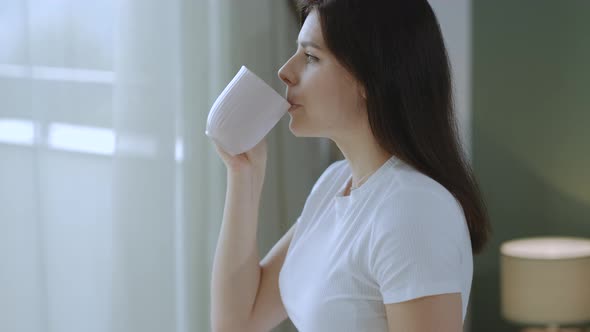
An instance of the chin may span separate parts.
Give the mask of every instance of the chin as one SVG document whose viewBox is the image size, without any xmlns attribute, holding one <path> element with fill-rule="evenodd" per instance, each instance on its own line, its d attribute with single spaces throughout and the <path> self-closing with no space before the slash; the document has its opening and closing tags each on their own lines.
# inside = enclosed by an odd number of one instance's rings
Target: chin
<svg viewBox="0 0 590 332">
<path fill-rule="evenodd" d="M 292 134 L 296 137 L 309 137 L 305 135 L 304 135 L 300 129 L 295 125 L 293 119 L 291 119 L 291 120 L 289 123 L 289 128 Z"/>
<path fill-rule="evenodd" d="M 293 126 L 289 126 L 289 128 L 293 136 L 300 138 L 314 138 L 323 137 L 321 136 L 315 135 L 308 133 L 302 132 L 302 131 L 292 127 Z"/>
<path fill-rule="evenodd" d="M 296 137 L 302 137 L 299 134 L 297 129 L 294 129 L 293 125 L 293 121 L 291 118 L 291 121 L 289 123 L 289 128 L 292 134 Z"/>
<path fill-rule="evenodd" d="M 302 127 L 302 122 L 300 121 L 295 120 L 293 116 L 291 116 L 291 118 L 289 122 L 289 129 L 294 136 L 297 137 L 304 138 L 323 137 L 322 135 L 318 135 L 313 133 L 313 132 L 306 131 L 306 128 L 304 124 Z"/>
</svg>

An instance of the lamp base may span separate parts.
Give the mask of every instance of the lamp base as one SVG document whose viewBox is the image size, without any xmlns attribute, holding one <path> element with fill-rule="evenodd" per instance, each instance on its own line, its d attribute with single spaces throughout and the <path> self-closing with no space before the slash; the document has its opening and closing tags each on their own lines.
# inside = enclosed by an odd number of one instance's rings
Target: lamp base
<svg viewBox="0 0 590 332">
<path fill-rule="evenodd" d="M 582 328 L 561 328 L 557 326 L 547 326 L 549 327 L 541 328 L 525 328 L 520 331 L 523 332 L 586 332 L 584 331 L 590 332 L 590 329 L 586 330 Z"/>
</svg>

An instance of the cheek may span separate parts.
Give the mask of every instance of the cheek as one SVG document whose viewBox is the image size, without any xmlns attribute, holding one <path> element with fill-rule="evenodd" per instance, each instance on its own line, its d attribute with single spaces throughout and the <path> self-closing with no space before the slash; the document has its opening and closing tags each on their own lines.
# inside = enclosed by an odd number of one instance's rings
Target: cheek
<svg viewBox="0 0 590 332">
<path fill-rule="evenodd" d="M 319 70 L 308 77 L 304 92 L 305 118 L 307 118 L 313 123 L 329 127 L 348 127 L 359 121 L 359 96 L 355 86 L 348 76 L 338 69 L 331 68 L 323 70 Z"/>
<path fill-rule="evenodd" d="M 347 100 L 349 97 L 345 86 L 341 81 L 342 78 L 329 72 L 321 75 L 310 85 L 308 90 L 311 101 L 315 108 L 318 107 L 322 109 L 338 109 L 342 107 L 342 104 L 346 104 Z"/>
<path fill-rule="evenodd" d="M 332 113 L 337 113 L 339 117 L 344 119 L 353 118 L 358 111 L 359 99 L 358 93 L 355 87 L 344 77 L 338 76 L 331 78 L 330 84 L 326 84 L 326 88 L 323 92 L 325 102 L 327 103 L 326 107 L 330 109 Z"/>
</svg>

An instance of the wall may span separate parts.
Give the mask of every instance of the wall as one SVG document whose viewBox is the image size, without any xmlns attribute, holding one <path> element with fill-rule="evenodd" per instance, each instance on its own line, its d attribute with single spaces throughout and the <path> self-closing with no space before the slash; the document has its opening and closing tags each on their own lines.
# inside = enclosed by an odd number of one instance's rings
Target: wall
<svg viewBox="0 0 590 332">
<path fill-rule="evenodd" d="M 494 229 L 493 239 L 486 253 L 475 258 L 475 272 L 472 290 L 472 331 L 517 331 L 516 327 L 500 318 L 499 280 L 499 246 L 501 242 L 518 237 L 547 235 L 590 236 L 590 133 L 586 128 L 590 122 L 590 72 L 589 1 L 579 0 L 562 1 L 538 0 L 515 1 L 501 0 L 492 1 L 476 0 L 473 4 L 473 153 L 475 171 L 487 202 Z"/>
</svg>

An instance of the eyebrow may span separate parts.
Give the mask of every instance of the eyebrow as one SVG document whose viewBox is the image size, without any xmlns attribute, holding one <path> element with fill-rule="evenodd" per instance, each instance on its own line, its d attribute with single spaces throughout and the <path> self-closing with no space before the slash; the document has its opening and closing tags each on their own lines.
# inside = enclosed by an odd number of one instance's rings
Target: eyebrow
<svg viewBox="0 0 590 332">
<path fill-rule="evenodd" d="M 309 47 L 307 46 L 313 47 L 319 50 L 323 50 L 320 46 L 313 42 L 309 41 L 304 41 L 298 42 L 300 41 L 296 40 L 296 45 L 299 44 L 304 47 Z"/>
</svg>

